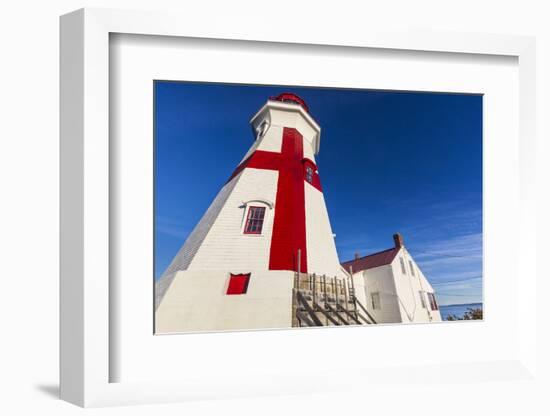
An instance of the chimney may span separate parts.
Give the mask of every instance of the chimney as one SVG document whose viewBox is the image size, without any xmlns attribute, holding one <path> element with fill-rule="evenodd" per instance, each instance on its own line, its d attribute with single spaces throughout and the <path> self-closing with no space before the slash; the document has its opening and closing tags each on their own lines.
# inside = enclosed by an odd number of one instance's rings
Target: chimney
<svg viewBox="0 0 550 416">
<path fill-rule="evenodd" d="M 357 252 L 355 252 L 355 260 L 358 260 L 360 258 L 360 254 Z"/>
<path fill-rule="evenodd" d="M 399 248 L 404 246 L 404 243 L 402 235 L 399 233 L 397 233 L 393 235 L 394 243 L 396 248 Z"/>
</svg>

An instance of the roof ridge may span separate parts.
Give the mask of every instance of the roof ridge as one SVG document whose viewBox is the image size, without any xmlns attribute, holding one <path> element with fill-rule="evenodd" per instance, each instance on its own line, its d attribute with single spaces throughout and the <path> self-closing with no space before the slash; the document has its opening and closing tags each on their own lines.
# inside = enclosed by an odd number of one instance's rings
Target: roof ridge
<svg viewBox="0 0 550 416">
<path fill-rule="evenodd" d="M 399 247 L 394 247 L 387 249 L 383 250 L 370 254 L 354 259 L 346 261 L 345 260 L 342 264 L 351 262 L 363 259 L 380 254 L 386 252 L 397 249 L 401 248 Z"/>
</svg>

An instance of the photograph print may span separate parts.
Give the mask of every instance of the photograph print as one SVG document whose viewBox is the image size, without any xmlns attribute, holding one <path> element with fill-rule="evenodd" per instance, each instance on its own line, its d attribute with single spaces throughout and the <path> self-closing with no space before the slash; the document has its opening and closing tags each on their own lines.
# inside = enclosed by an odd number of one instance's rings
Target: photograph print
<svg viewBox="0 0 550 416">
<path fill-rule="evenodd" d="M 164 81 L 154 81 L 154 213 L 154 312 L 155 334 L 383 324 L 434 323 L 483 319 L 483 295 L 482 208 L 483 202 L 482 95 L 469 94 Z"/>
</svg>

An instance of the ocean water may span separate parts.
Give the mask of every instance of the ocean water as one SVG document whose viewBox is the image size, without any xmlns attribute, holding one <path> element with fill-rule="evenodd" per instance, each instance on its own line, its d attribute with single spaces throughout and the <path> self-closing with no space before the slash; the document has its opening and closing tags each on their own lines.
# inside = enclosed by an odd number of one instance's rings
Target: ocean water
<svg viewBox="0 0 550 416">
<path fill-rule="evenodd" d="M 442 320 L 446 320 L 448 316 L 452 315 L 456 315 L 458 317 L 462 317 L 466 311 L 470 308 L 475 309 L 479 308 L 481 309 L 483 308 L 482 303 L 470 303 L 468 304 L 463 304 L 439 306 L 440 312 L 441 312 Z"/>
</svg>

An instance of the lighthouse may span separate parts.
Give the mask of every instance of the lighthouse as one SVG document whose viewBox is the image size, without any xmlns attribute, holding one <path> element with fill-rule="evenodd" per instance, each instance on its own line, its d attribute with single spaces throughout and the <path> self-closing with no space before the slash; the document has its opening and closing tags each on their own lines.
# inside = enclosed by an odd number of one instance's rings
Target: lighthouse
<svg viewBox="0 0 550 416">
<path fill-rule="evenodd" d="M 269 99 L 250 120 L 253 137 L 253 143 L 233 172 L 228 172 L 228 177 L 215 198 L 155 286 L 155 333 L 292 327 L 296 320 L 295 289 L 297 276 L 328 276 L 333 279 L 346 277 L 338 258 L 321 183 L 316 157 L 320 150 L 321 128 L 312 115 L 305 101 L 294 93 L 284 93 Z"/>
</svg>

